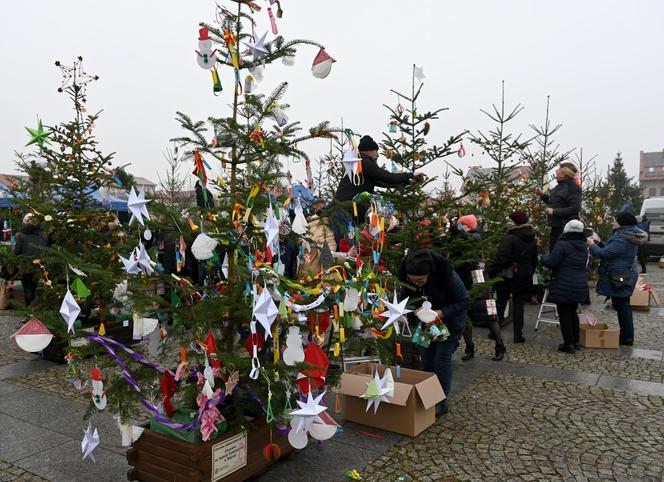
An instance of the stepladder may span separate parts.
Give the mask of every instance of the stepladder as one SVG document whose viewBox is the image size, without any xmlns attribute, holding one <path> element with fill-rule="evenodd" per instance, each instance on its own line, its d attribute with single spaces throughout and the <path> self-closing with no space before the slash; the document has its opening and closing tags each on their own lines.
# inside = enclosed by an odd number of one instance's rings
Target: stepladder
<svg viewBox="0 0 664 482">
<path fill-rule="evenodd" d="M 547 323 L 556 325 L 560 325 L 556 304 L 548 302 L 548 298 L 549 292 L 548 287 L 544 293 L 543 299 L 539 309 L 534 330 L 537 331 L 540 323 Z"/>
</svg>

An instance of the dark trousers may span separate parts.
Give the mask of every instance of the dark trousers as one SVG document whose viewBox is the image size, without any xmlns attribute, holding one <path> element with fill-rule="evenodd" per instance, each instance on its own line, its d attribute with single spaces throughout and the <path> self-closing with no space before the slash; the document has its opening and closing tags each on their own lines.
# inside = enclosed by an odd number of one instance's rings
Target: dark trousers
<svg viewBox="0 0 664 482">
<path fill-rule="evenodd" d="M 463 337 L 466 347 L 466 351 L 469 351 L 469 347 L 473 346 L 472 327 L 472 323 L 470 317 L 468 317 L 466 323 L 463 333 Z"/>
<path fill-rule="evenodd" d="M 551 227 L 550 237 L 549 248 L 549 253 L 551 253 L 556 243 L 563 232 L 563 228 L 562 226 L 560 227 Z"/>
<path fill-rule="evenodd" d="M 37 280 L 34 274 L 23 274 L 21 280 L 23 288 L 25 305 L 27 307 L 31 305 L 35 298 L 36 294 Z"/>
<path fill-rule="evenodd" d="M 556 303 L 560 324 L 560 328 L 563 339 L 563 343 L 569 346 L 579 344 L 579 320 L 577 311 L 578 307 L 578 303 Z"/>
<path fill-rule="evenodd" d="M 523 337 L 525 303 L 530 299 L 530 292 L 518 291 L 511 294 L 513 302 L 512 307 L 513 337 L 515 341 Z M 499 287 L 496 291 L 496 306 L 498 313 L 498 317 L 502 326 L 504 315 L 510 296 L 510 291 L 507 289 L 501 289 Z"/>
<path fill-rule="evenodd" d="M 616 310 L 620 327 L 620 333 L 619 337 L 621 341 L 633 340 L 634 336 L 633 316 L 630 304 L 630 297 L 611 297 L 612 305 L 615 310 Z"/>
<path fill-rule="evenodd" d="M 452 381 L 452 356 L 455 350 L 460 337 L 461 336 L 451 336 L 446 340 L 442 342 L 438 342 L 432 341 L 428 348 L 419 347 L 422 363 L 422 370 L 435 373 L 442 387 L 446 397 L 449 397 Z M 443 408 L 447 408 L 448 398 L 447 398 L 440 404 Z"/>
</svg>

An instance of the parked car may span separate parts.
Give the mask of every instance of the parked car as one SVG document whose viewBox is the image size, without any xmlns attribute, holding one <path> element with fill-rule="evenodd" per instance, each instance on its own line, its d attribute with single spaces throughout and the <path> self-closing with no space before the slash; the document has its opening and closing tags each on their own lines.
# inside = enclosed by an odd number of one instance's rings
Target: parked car
<svg viewBox="0 0 664 482">
<path fill-rule="evenodd" d="M 651 222 L 650 229 L 650 239 L 647 248 L 648 257 L 659 257 L 664 255 L 664 197 L 652 197 L 644 200 L 641 207 L 640 216 L 646 215 Z"/>
</svg>

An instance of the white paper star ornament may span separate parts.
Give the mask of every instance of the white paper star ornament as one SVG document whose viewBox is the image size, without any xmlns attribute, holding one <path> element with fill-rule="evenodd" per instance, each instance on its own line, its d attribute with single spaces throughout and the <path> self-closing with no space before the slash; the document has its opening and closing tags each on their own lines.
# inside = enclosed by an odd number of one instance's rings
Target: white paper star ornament
<svg viewBox="0 0 664 482">
<path fill-rule="evenodd" d="M 360 397 L 367 400 L 367 404 L 366 411 L 368 411 L 373 404 L 375 414 L 381 402 L 389 402 L 394 393 L 394 382 L 391 371 L 388 367 L 382 379 L 376 371 L 373 377 L 368 383 L 366 393 Z"/>
<path fill-rule="evenodd" d="M 84 437 L 81 443 L 81 450 L 83 454 L 83 460 L 89 456 L 92 461 L 96 463 L 95 459 L 92 453 L 97 446 L 99 445 L 100 441 L 98 430 L 95 428 L 93 433 L 90 423 L 89 423 L 88 428 L 84 432 Z"/>
<path fill-rule="evenodd" d="M 143 217 L 149 221 L 150 217 L 146 206 L 149 200 L 146 200 L 143 187 L 138 195 L 132 185 L 128 199 L 127 206 L 132 215 L 129 222 L 130 226 L 136 218 L 142 226 L 144 223 Z"/>
<path fill-rule="evenodd" d="M 255 301 L 253 309 L 253 316 L 263 327 L 265 331 L 265 338 L 271 335 L 271 326 L 278 314 L 278 308 L 274 302 L 267 288 L 266 287 Z"/>
<path fill-rule="evenodd" d="M 409 298 L 406 298 L 400 302 L 397 301 L 396 293 L 394 293 L 393 303 L 386 300 L 382 300 L 383 305 L 387 308 L 387 311 L 380 314 L 380 316 L 388 319 L 380 330 L 383 331 L 391 325 L 393 325 L 397 334 L 399 334 L 399 321 L 405 319 L 405 315 L 413 311 L 406 308 Z"/>
<path fill-rule="evenodd" d="M 267 213 L 267 217 L 265 223 L 264 230 L 266 237 L 266 245 L 270 247 L 274 245 L 275 240 L 278 240 L 279 230 L 280 225 L 274 213 L 272 206 L 269 206 Z"/>
<path fill-rule="evenodd" d="M 81 311 L 79 306 L 71 293 L 68 288 L 66 295 L 63 300 L 59 311 L 62 317 L 67 324 L 68 328 L 68 332 L 74 333 L 74 324 L 77 318 Z"/>
<path fill-rule="evenodd" d="M 356 154 L 353 148 L 349 147 L 344 153 L 342 161 L 345 169 L 345 173 L 352 182 L 353 176 L 356 170 L 357 164 L 361 159 Z"/>
<path fill-rule="evenodd" d="M 260 60 L 264 56 L 269 52 L 265 46 L 265 41 L 268 33 L 267 31 L 260 37 L 254 32 L 253 39 L 253 43 L 247 44 L 247 45 L 251 50 L 254 61 Z"/>
<path fill-rule="evenodd" d="M 306 402 L 296 401 L 300 409 L 290 412 L 293 419 L 292 425 L 295 424 L 295 432 L 307 432 L 313 423 L 324 423 L 319 415 L 328 409 L 320 404 L 320 402 L 323 398 L 326 392 L 323 392 L 314 399 L 309 391 Z"/>
</svg>

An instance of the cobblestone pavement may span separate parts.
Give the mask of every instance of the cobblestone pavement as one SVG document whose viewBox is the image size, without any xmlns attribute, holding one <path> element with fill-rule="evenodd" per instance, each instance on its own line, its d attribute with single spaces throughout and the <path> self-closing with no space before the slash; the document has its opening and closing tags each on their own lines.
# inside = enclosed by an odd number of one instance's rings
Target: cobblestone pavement
<svg viewBox="0 0 664 482">
<path fill-rule="evenodd" d="M 0 337 L 3 341 L 0 345 L 2 349 L 0 355 L 0 367 L 21 361 L 37 359 L 36 355 L 26 352 L 18 347 L 10 338 L 12 334 L 18 330 L 21 325 L 18 318 L 11 312 L 5 312 L 0 317 Z"/>
<path fill-rule="evenodd" d="M 519 344 L 507 344 L 507 350 L 506 359 L 512 362 L 539 365 L 561 369 L 622 377 L 632 379 L 664 383 L 664 364 L 661 360 L 657 361 L 640 358 L 631 358 L 622 356 L 615 350 L 589 350 L 583 349 L 571 355 L 566 353 L 558 352 L 556 348 L 541 345 Z M 493 356 L 495 345 L 493 341 L 475 337 L 476 356 Z"/>
<path fill-rule="evenodd" d="M 47 480 L 30 473 L 12 464 L 0 461 L 0 482 L 48 482 Z"/>
<path fill-rule="evenodd" d="M 365 472 L 367 481 L 498 480 L 661 480 L 664 476 L 664 458 L 660 455 L 664 442 L 664 424 L 662 418 L 664 399 L 637 395 L 627 392 L 490 372 L 480 376 L 451 407 L 450 413 L 417 438 L 402 440 L 369 465 Z"/>
</svg>

